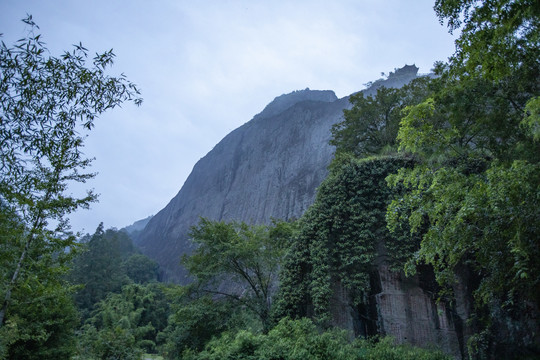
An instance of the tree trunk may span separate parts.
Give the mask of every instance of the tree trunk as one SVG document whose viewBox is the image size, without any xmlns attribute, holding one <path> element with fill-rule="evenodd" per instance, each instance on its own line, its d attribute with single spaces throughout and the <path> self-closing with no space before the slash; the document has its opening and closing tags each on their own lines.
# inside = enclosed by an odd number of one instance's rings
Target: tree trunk
<svg viewBox="0 0 540 360">
<path fill-rule="evenodd" d="M 30 234 L 27 240 L 23 251 L 20 257 L 16 268 L 9 285 L 7 289 L 2 307 L 0 311 L 0 327 L 2 327 L 4 323 L 5 315 L 9 306 L 11 299 L 11 294 L 17 280 L 19 276 L 22 265 L 25 259 L 29 249 L 31 243 L 33 239 L 33 234 Z"/>
</svg>

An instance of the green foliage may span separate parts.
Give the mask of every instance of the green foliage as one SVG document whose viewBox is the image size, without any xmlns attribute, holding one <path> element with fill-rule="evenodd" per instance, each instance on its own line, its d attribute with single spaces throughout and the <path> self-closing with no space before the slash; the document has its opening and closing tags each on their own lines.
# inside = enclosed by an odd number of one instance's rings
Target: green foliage
<svg viewBox="0 0 540 360">
<path fill-rule="evenodd" d="M 98 359 L 109 360 L 117 359 L 134 360 L 140 360 L 144 351 L 136 346 L 136 341 L 131 331 L 120 326 L 109 328 L 99 331 L 95 327 L 89 326 L 85 326 L 83 330 L 82 338 L 80 340 L 80 347 L 77 359 L 92 360 Z"/>
<path fill-rule="evenodd" d="M 184 257 L 183 263 L 195 279 L 200 290 L 206 293 L 229 298 L 250 310 L 258 316 L 264 328 L 268 329 L 270 322 L 270 314 L 271 300 L 274 293 L 279 264 L 292 231 L 286 223 L 276 223 L 271 226 L 250 226 L 244 223 L 237 223 L 213 222 L 203 218 L 198 225 L 192 228 L 191 235 L 193 242 L 199 246 L 190 257 Z"/>
<path fill-rule="evenodd" d="M 79 356 L 102 359 L 139 359 L 143 352 L 154 352 L 156 348 L 156 339 L 158 332 L 164 330 L 167 323 L 168 311 L 168 303 L 160 286 L 154 283 L 146 285 L 133 284 L 124 286 L 120 294 L 109 294 L 106 299 L 99 302 L 92 316 L 81 329 L 79 343 Z"/>
<path fill-rule="evenodd" d="M 306 359 L 321 360 L 331 359 L 340 360 L 380 360 L 411 360 L 415 359 L 428 360 L 446 360 L 451 359 L 439 352 L 415 348 L 405 345 L 395 345 L 391 339 L 383 339 L 379 342 L 357 341 L 349 342 L 345 332 L 337 329 L 321 333 L 309 319 L 292 320 L 284 318 L 267 335 L 261 334 L 257 335 L 249 331 L 240 331 L 234 334 L 229 332 L 211 341 L 203 351 L 199 353 L 188 351 L 184 352 L 182 359 L 197 360 L 239 359 L 252 360 L 302 360 Z"/>
<path fill-rule="evenodd" d="M 433 265 L 438 282 L 450 288 L 461 282 L 466 282 L 475 299 L 475 308 L 470 314 L 470 324 L 476 333 L 469 340 L 471 355 L 489 358 L 493 353 L 509 358 L 524 356 L 525 352 L 539 347 L 529 335 L 535 331 L 531 317 L 540 302 L 539 256 L 540 180 L 538 141 L 538 95 L 540 91 L 539 35 L 540 3 L 533 1 L 457 1 L 437 0 L 435 9 L 441 20 L 447 20 L 451 30 L 462 28 L 455 54 L 448 64 L 438 64 L 436 71 L 439 76 L 437 88 L 425 102 L 406 108 L 398 135 L 401 150 L 414 154 L 419 161 L 415 169 L 403 169 L 388 179 L 391 185 L 405 188 L 407 193 L 393 201 L 387 212 L 387 218 L 392 231 L 407 221 L 412 232 L 422 237 L 420 248 L 411 254 L 408 268 L 413 269 L 416 262 Z"/>
<path fill-rule="evenodd" d="M 241 311 L 236 304 L 227 299 L 214 299 L 208 295 L 201 295 L 189 287 L 171 286 L 166 291 L 171 308 L 171 314 L 168 319 L 167 327 L 158 337 L 163 341 L 162 352 L 167 359 L 179 359 L 184 351 L 191 351 L 196 352 L 201 351 L 212 338 L 219 336 L 222 332 L 244 328 L 249 325 L 242 317 Z"/>
<path fill-rule="evenodd" d="M 404 158 L 394 157 L 360 160 L 350 157 L 337 157 L 332 166 L 330 174 L 320 187 L 315 202 L 306 212 L 300 221 L 300 231 L 284 261 L 280 277 L 281 285 L 278 301 L 277 316 L 290 316 L 295 318 L 308 315 L 308 308 L 313 305 L 315 316 L 323 324 L 329 321 L 329 308 L 334 284 L 340 284 L 348 290 L 353 304 L 365 303 L 370 290 L 369 276 L 374 259 L 377 254 L 377 242 L 390 243 L 397 240 L 391 237 L 387 229 L 385 220 L 386 208 L 396 191 L 388 188 L 385 179 L 387 175 L 402 167 L 412 166 L 412 161 Z M 403 236 L 410 236 L 406 230 Z"/>
<path fill-rule="evenodd" d="M 447 66 L 441 66 L 436 70 L 442 73 L 438 81 L 438 90 L 425 101 L 415 106 L 410 106 L 405 109 L 398 136 L 400 150 L 413 153 L 428 161 L 440 162 L 446 159 L 485 158 L 511 159 L 517 156 L 527 156 L 534 146 L 520 125 L 523 120 L 525 104 L 528 100 L 527 93 L 520 92 L 521 84 L 512 83 L 507 79 L 498 83 L 481 78 L 468 78 L 454 77 Z"/>
<path fill-rule="evenodd" d="M 76 293 L 75 300 L 84 317 L 87 317 L 93 306 L 106 297 L 108 293 L 120 291 L 123 285 L 126 285 L 129 281 L 123 266 L 123 260 L 135 251 L 127 234 L 112 229 L 104 230 L 101 223 L 91 237 L 87 235 L 83 240 L 84 251 L 74 259 L 73 267 L 69 275 L 69 280 L 75 284 L 81 284 L 83 287 Z"/>
<path fill-rule="evenodd" d="M 78 316 L 72 300 L 74 289 L 61 279 L 72 255 L 61 252 L 62 248 L 55 248 L 58 244 L 52 243 L 48 249 L 50 252 L 39 253 L 44 247 L 33 247 L 28 250 L 28 256 L 35 259 L 18 278 L 18 286 L 12 289 L 10 296 L 10 305 L 7 309 L 5 324 L 0 328 L 0 358 L 19 359 L 66 358 L 73 354 L 75 341 L 74 330 L 78 323 Z M 26 236 L 25 228 L 19 216 L 10 208 L 0 203 L 0 273 L 4 281 L 0 284 L 0 293 L 4 299 L 6 294 L 10 289 L 10 283 L 6 280 L 13 275 L 11 271 L 16 268 L 21 252 L 24 251 Z"/>
<path fill-rule="evenodd" d="M 124 261 L 123 265 L 125 269 L 126 275 L 134 282 L 140 284 L 149 283 L 147 282 L 157 281 L 158 275 L 159 265 L 153 260 L 144 255 L 140 254 L 133 254 Z"/>
<path fill-rule="evenodd" d="M 387 337 L 382 339 L 362 340 L 357 340 L 356 347 L 360 348 L 362 355 L 359 359 L 372 360 L 449 360 L 453 358 L 448 355 L 446 355 L 439 351 L 414 347 L 407 344 L 397 345 L 391 337 Z"/>
<path fill-rule="evenodd" d="M 390 177 L 391 183 L 404 182 L 411 191 L 400 199 L 393 202 L 388 211 L 388 219 L 391 226 L 397 223 L 397 216 L 407 210 L 407 216 L 413 232 L 420 232 L 427 221 L 428 228 L 423 237 L 421 246 L 414 258 L 433 265 L 440 283 L 448 285 L 455 282 L 454 269 L 461 264 L 467 263 L 483 275 L 480 286 L 477 290 L 477 299 L 486 304 L 495 298 L 511 303 L 517 302 L 517 298 L 538 299 L 537 289 L 540 284 L 539 266 L 536 260 L 540 253 L 537 239 L 540 235 L 538 224 L 540 220 L 540 169 L 539 165 L 517 160 L 508 165 L 495 161 L 485 172 L 468 174 L 463 166 L 453 167 L 442 167 L 434 171 L 426 167 L 418 167 L 411 171 L 403 170 L 398 175 Z"/>
<path fill-rule="evenodd" d="M 336 153 L 351 153 L 359 157 L 376 154 L 396 152 L 397 148 L 396 138 L 398 131 L 402 110 L 407 106 L 417 104 L 426 98 L 430 91 L 431 78 L 425 77 L 416 79 L 399 89 L 387 88 L 383 87 L 377 90 L 376 95 L 366 97 L 360 92 L 351 96 L 350 101 L 353 106 L 350 110 L 344 110 L 344 120 L 332 126 L 332 137 L 330 144 L 336 146 Z"/>
<path fill-rule="evenodd" d="M 532 136 L 535 141 L 540 141 L 540 96 L 538 96 L 530 99 L 527 103 L 525 109 L 525 116 L 521 124 L 526 127 L 530 136 Z"/>
<path fill-rule="evenodd" d="M 0 330 L 0 359 L 65 359 L 74 354 L 76 341 L 75 330 L 79 322 L 78 314 L 72 299 L 73 290 L 69 285 L 50 274 L 46 275 L 37 270 L 35 273 L 22 279 L 23 285 L 18 287 L 13 294 L 11 305 L 8 312 L 4 326 Z"/>
<path fill-rule="evenodd" d="M 117 107 L 126 100 L 141 104 L 136 86 L 125 78 L 108 76 L 105 69 L 112 64 L 114 54 L 110 51 L 95 56 L 91 64 L 87 65 L 87 51 L 81 44 L 59 57 L 51 56 L 39 34 L 35 34 L 38 28 L 30 16 L 23 21 L 29 26 L 29 34 L 10 47 L 3 42 L 0 44 L 0 213 L 1 242 L 0 296 L 3 302 L 0 311 L 1 352 L 11 358 L 69 358 L 73 348 L 72 330 L 77 321 L 71 299 L 72 289 L 61 280 L 67 270 L 67 264 L 77 248 L 76 239 L 69 231 L 67 215 L 79 208 L 87 206 L 97 198 L 91 191 L 81 197 L 74 197 L 67 188 L 74 183 L 83 183 L 95 175 L 85 172 L 91 162 L 82 152 L 84 133 L 93 127 L 94 120 L 105 111 Z"/>
<path fill-rule="evenodd" d="M 342 360 L 354 359 L 354 352 L 348 341 L 347 333 L 345 331 L 336 329 L 321 333 L 311 321 L 305 318 L 294 321 L 285 318 L 279 322 L 277 326 L 271 330 L 257 352 L 260 359 L 288 359 L 292 360 L 309 359 L 344 359 Z"/>
<path fill-rule="evenodd" d="M 505 78 L 513 78 L 519 82 L 524 81 L 538 79 L 537 67 L 540 54 L 540 35 L 537 27 L 540 22 L 540 4 L 533 0 L 505 0 L 483 1 L 457 0 L 436 0 L 434 8 L 441 22 L 446 21 L 451 32 L 459 28 L 461 33 L 456 43 L 456 54 L 449 60 L 455 70 L 467 76 L 475 77 L 479 76 L 489 80 Z"/>
<path fill-rule="evenodd" d="M 114 229 L 104 230 L 101 223 L 92 236 L 87 235 L 81 239 L 82 250 L 75 258 L 68 276 L 69 281 L 81 287 L 75 294 L 75 300 L 83 318 L 87 319 L 95 304 L 102 300 L 110 293 L 119 293 L 124 285 L 131 283 L 144 284 L 157 280 L 158 266 L 156 262 L 137 252 L 129 236 L 125 232 Z"/>
</svg>

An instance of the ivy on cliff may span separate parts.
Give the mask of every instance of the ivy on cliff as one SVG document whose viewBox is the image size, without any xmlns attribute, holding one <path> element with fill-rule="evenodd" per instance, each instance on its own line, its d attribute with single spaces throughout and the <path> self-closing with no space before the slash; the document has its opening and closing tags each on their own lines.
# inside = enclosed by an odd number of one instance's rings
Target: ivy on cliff
<svg viewBox="0 0 540 360">
<path fill-rule="evenodd" d="M 300 230 L 285 260 L 281 273 L 281 284 L 277 314 L 298 317 L 314 315 L 321 325 L 329 324 L 331 299 L 335 285 L 344 287 L 351 296 L 352 303 L 365 303 L 370 290 L 369 275 L 381 244 L 387 244 L 397 241 L 397 236 L 392 237 L 386 228 L 385 215 L 388 204 L 398 190 L 387 187 L 385 178 L 402 167 L 411 167 L 414 161 L 403 157 L 383 157 L 360 160 L 350 156 L 339 156 L 332 165 L 330 173 L 319 189 L 315 203 L 309 208 L 300 220 Z M 402 236 L 411 236 L 408 231 L 404 231 Z M 395 260 L 399 261 L 398 256 L 390 256 Z"/>
</svg>

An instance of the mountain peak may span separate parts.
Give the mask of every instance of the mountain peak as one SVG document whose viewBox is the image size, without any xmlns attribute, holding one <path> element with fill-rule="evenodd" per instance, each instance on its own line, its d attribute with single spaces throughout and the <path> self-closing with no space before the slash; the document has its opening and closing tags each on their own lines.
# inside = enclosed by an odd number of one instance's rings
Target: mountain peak
<svg viewBox="0 0 540 360">
<path fill-rule="evenodd" d="M 258 117 L 267 118 L 278 114 L 284 111 L 298 103 L 304 101 L 334 102 L 334 101 L 339 100 L 333 90 L 311 90 L 307 88 L 303 90 L 297 90 L 290 93 L 281 95 L 277 97 L 270 103 L 266 106 L 262 112 L 255 116 Z"/>
</svg>

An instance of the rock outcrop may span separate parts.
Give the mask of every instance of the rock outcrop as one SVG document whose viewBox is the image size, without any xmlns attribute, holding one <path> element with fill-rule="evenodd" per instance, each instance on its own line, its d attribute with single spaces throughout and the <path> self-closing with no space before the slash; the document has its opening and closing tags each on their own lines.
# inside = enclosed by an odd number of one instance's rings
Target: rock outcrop
<svg viewBox="0 0 540 360">
<path fill-rule="evenodd" d="M 401 272 L 391 271 L 388 264 L 380 263 L 374 267 L 371 277 L 372 292 L 368 300 L 367 304 L 363 304 L 361 309 L 354 305 L 348 292 L 338 281 L 334 282 L 330 313 L 332 325 L 348 330 L 352 336 L 391 335 L 397 343 L 407 343 L 417 346 L 427 347 L 431 346 L 436 347 L 458 359 L 465 358 L 466 349 L 462 323 L 457 315 L 454 307 L 443 301 L 436 301 L 435 287 L 433 272 L 427 267 L 417 275 L 412 277 L 407 277 Z"/>
<path fill-rule="evenodd" d="M 267 223 L 272 218 L 287 219 L 300 217 L 313 202 L 317 188 L 327 175 L 327 168 L 333 156 L 333 147 L 329 145 L 332 125 L 342 120 L 343 110 L 350 107 L 348 97 L 338 99 L 333 91 L 318 91 L 306 89 L 277 97 L 250 121 L 230 133 L 196 164 L 179 193 L 170 201 L 168 205 L 152 218 L 136 240 L 143 252 L 160 264 L 163 280 L 181 283 L 189 281 L 185 272 L 179 264 L 181 255 L 191 253 L 192 245 L 187 237 L 190 227 L 198 223 L 200 216 L 215 220 L 236 220 L 251 223 Z M 380 86 L 399 87 L 416 77 L 418 68 L 412 65 L 398 70 L 385 80 L 378 80 L 369 88 L 363 91 L 366 95 L 374 94 Z"/>
<path fill-rule="evenodd" d="M 316 189 L 327 175 L 327 167 L 333 157 L 333 149 L 329 144 L 331 126 L 342 118 L 342 111 L 349 106 L 348 98 L 338 99 L 332 91 L 313 91 L 308 89 L 279 97 L 249 122 L 230 133 L 196 164 L 181 190 L 164 209 L 154 216 L 139 236 L 137 243 L 145 254 L 158 261 L 163 271 L 164 280 L 182 283 L 187 282 L 186 274 L 179 264 L 180 257 L 193 249 L 188 237 L 189 228 L 198 223 L 200 216 L 215 220 L 237 220 L 252 223 L 267 223 L 272 218 L 288 219 L 301 216 L 314 199 Z"/>
</svg>

